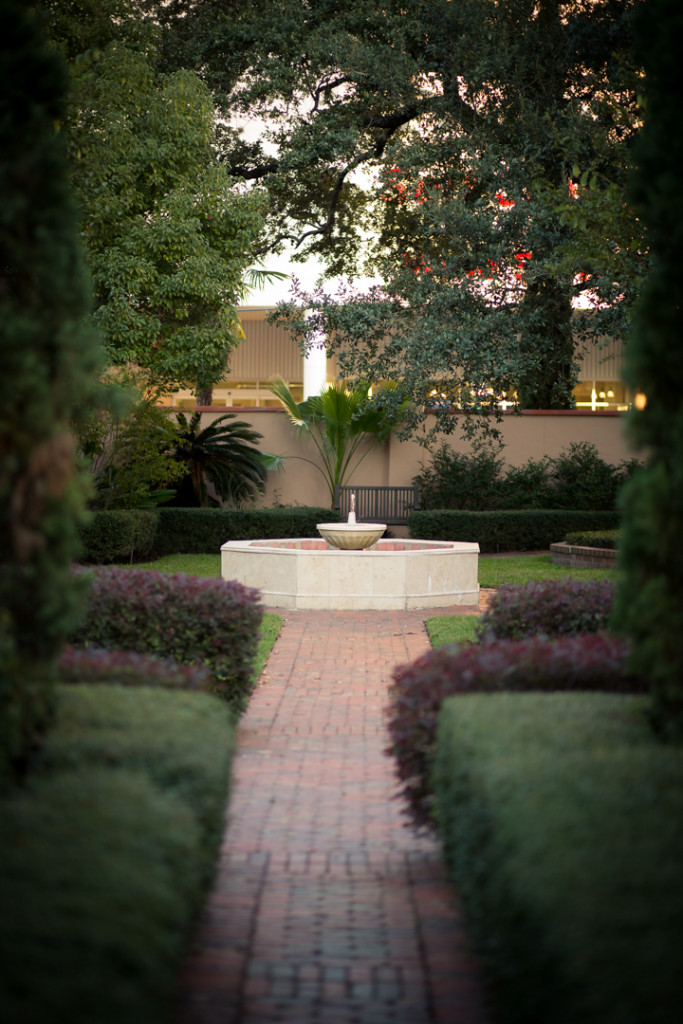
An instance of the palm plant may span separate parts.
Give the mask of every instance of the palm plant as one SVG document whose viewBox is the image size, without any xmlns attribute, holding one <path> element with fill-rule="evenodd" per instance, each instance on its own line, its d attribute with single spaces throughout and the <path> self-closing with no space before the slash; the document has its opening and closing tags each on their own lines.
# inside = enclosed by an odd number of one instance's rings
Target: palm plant
<svg viewBox="0 0 683 1024">
<path fill-rule="evenodd" d="M 173 457 L 186 465 L 188 477 L 195 497 L 201 507 L 206 507 L 209 502 L 208 483 L 212 485 L 217 495 L 229 505 L 239 505 L 254 498 L 263 488 L 268 470 L 278 467 L 278 457 L 259 451 L 256 445 L 263 435 L 253 430 L 249 424 L 235 419 L 235 414 L 224 414 L 202 429 L 201 424 L 201 412 L 195 412 L 189 419 L 181 411 L 177 415 L 177 445 Z"/>
<path fill-rule="evenodd" d="M 297 403 L 284 380 L 280 376 L 269 380 L 269 389 L 278 398 L 298 432 L 309 438 L 315 446 L 322 464 L 311 459 L 303 459 L 316 467 L 326 479 L 332 505 L 336 485 L 341 485 L 358 467 L 370 450 L 367 446 L 360 451 L 367 441 L 385 442 L 403 417 L 404 403 L 386 405 L 379 401 L 370 399 L 367 385 L 359 384 L 351 391 L 342 383 L 331 384 L 319 394 Z M 387 385 L 384 389 L 388 393 L 394 389 Z"/>
</svg>

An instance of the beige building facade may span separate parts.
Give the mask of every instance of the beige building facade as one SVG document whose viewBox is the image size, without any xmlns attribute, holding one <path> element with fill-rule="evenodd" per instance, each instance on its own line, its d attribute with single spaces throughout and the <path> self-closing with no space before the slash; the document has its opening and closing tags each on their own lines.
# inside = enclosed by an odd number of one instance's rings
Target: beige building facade
<svg viewBox="0 0 683 1024">
<path fill-rule="evenodd" d="M 259 504 L 331 505 L 324 477 L 308 460 L 316 461 L 315 447 L 298 434 L 266 384 L 273 375 L 283 376 L 298 401 L 304 398 L 304 360 L 295 342 L 282 327 L 265 323 L 270 307 L 244 307 L 239 311 L 245 338 L 231 357 L 228 376 L 214 389 L 212 406 L 203 408 L 204 423 L 232 411 L 262 435 L 261 449 L 283 456 L 283 472 L 271 474 Z M 561 453 L 572 442 L 587 441 L 594 444 L 605 461 L 615 464 L 633 456 L 624 431 L 624 414 L 630 401 L 622 381 L 622 357 L 620 343 L 608 342 L 602 347 L 593 346 L 582 354 L 580 381 L 575 393 L 577 408 L 571 411 L 505 413 L 500 426 L 504 443 L 503 457 L 510 467 Z M 383 445 L 368 445 L 367 453 L 349 483 L 394 486 L 409 484 L 431 459 L 427 451 L 415 441 L 398 441 L 394 436 Z M 176 408 L 195 407 L 195 397 L 188 392 L 178 392 L 169 403 Z M 445 440 L 454 450 L 469 451 L 469 445 L 457 431 Z M 328 381 L 335 378 L 334 360 L 328 360 Z"/>
</svg>

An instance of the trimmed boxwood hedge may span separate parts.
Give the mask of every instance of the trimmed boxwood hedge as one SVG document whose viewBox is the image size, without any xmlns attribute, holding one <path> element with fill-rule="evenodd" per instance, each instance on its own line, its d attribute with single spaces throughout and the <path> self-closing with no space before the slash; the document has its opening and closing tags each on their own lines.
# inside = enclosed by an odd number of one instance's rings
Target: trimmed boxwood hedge
<svg viewBox="0 0 683 1024">
<path fill-rule="evenodd" d="M 439 725 L 435 780 L 438 822 L 449 866 L 465 910 L 468 927 L 482 959 L 500 1024 L 670 1024 L 683 1018 L 680 965 L 683 942 L 683 748 L 659 742 L 648 720 L 649 698 L 595 694 L 505 694 L 449 697 L 443 704 Z"/>
<path fill-rule="evenodd" d="M 210 884 L 222 831 L 234 739 L 234 717 L 224 703 L 206 694 L 145 688 L 82 685 L 58 687 L 58 716 L 22 788 L 0 802 L 0 1020 L 19 1024 L 165 1024 L 171 1019 L 179 971 Z"/>
<path fill-rule="evenodd" d="M 417 539 L 477 542 L 482 552 L 535 550 L 549 548 L 550 544 L 561 541 L 569 531 L 615 529 L 619 524 L 619 513 L 610 511 L 550 510 L 529 509 L 518 511 L 417 510 L 410 513 L 408 525 L 411 537 Z"/>
<path fill-rule="evenodd" d="M 183 553 L 218 553 L 222 545 L 230 540 L 244 539 L 318 537 L 316 524 L 320 522 L 336 522 L 342 518 L 339 513 L 328 508 L 299 506 L 257 509 L 239 509 L 159 508 L 159 523 L 153 552 L 155 556 Z"/>
</svg>

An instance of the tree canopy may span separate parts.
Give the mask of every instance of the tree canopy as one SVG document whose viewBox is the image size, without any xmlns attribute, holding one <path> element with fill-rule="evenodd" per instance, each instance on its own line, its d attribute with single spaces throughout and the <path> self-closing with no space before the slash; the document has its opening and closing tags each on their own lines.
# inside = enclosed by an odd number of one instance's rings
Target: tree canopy
<svg viewBox="0 0 683 1024">
<path fill-rule="evenodd" d="M 268 194 L 260 185 L 246 189 L 218 159 L 216 145 L 218 127 L 215 104 L 209 90 L 194 68 L 159 69 L 160 28 L 154 16 L 158 5 L 140 0 L 108 0 L 104 3 L 42 0 L 36 5 L 53 42 L 70 61 L 70 113 L 63 123 L 72 169 L 72 178 L 82 211 L 82 232 L 95 292 L 94 321 L 102 331 L 111 365 L 137 367 L 154 386 L 189 387 L 201 393 L 225 374 L 227 354 L 242 338 L 236 311 L 262 238 Z"/>
<path fill-rule="evenodd" d="M 368 294 L 359 294 L 353 283 L 335 300 L 303 295 L 281 315 L 305 344 L 321 327 L 332 337 L 346 373 L 359 379 L 393 379 L 422 404 L 433 390 L 446 405 L 485 408 L 514 393 L 526 407 L 569 407 L 576 377 L 577 341 L 623 333 L 634 288 L 640 280 L 646 245 L 623 192 L 632 142 L 639 128 L 638 73 L 630 57 L 632 13 L 642 0 L 471 0 L 401 3 L 285 1 L 277 7 L 260 0 L 247 7 L 208 0 L 197 5 L 178 0 L 164 7 L 162 52 L 168 65 L 196 64 L 233 124 L 221 134 L 222 160 L 236 175 L 266 184 L 271 198 L 270 246 L 295 240 L 300 258 L 322 257 L 330 275 L 373 276 L 381 282 Z M 263 120 L 261 137 L 248 143 L 238 130 L 236 116 Z M 306 302 L 318 312 L 305 320 L 294 307 Z M 575 308 L 581 295 L 589 297 L 582 313 Z"/>
</svg>

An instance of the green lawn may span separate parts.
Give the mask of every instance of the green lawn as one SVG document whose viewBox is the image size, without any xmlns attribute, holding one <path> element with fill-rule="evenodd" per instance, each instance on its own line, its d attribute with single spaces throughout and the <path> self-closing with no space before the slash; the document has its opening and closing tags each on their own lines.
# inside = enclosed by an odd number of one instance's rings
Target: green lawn
<svg viewBox="0 0 683 1024">
<path fill-rule="evenodd" d="M 498 587 L 504 584 L 521 584 L 537 580 L 568 578 L 585 580 L 594 579 L 611 579 L 616 581 L 618 574 L 616 569 L 595 569 L 573 568 L 553 564 L 550 553 L 537 555 L 518 555 L 501 557 L 479 556 L 479 585 L 484 588 Z"/>
</svg>

